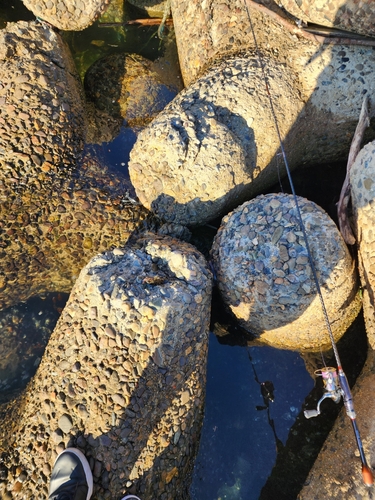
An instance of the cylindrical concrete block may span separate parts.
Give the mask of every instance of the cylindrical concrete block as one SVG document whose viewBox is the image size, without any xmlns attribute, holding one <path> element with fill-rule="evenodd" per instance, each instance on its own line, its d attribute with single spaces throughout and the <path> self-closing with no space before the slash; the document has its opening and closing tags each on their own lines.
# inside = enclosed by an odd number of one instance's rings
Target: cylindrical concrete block
<svg viewBox="0 0 375 500">
<path fill-rule="evenodd" d="M 244 204 L 223 219 L 212 248 L 212 255 L 220 292 L 226 305 L 245 328 L 256 335 L 263 342 L 278 348 L 301 350 L 317 350 L 331 346 L 321 304 L 314 281 L 303 233 L 301 229 L 293 196 L 284 194 L 270 194 L 265 196 L 260 196 Z M 346 246 L 336 226 L 324 211 L 314 203 L 302 198 L 298 198 L 301 213 L 324 301 L 335 340 L 343 335 L 360 310 L 361 302 L 357 293 L 358 286 L 355 268 Z"/>
<path fill-rule="evenodd" d="M 158 237 L 150 234 L 131 245 L 97 256 L 82 270 L 50 340 L 37 372 L 20 401 L 12 405 L 1 426 L 1 447 L 9 451 L 5 465 L 23 471 L 25 477 L 20 492 L 16 493 L 16 477 L 7 483 L 14 499 L 46 497 L 48 474 L 58 451 L 69 445 L 82 449 L 92 465 L 97 498 L 121 498 L 125 492 L 132 492 L 145 499 L 160 498 L 171 500 L 187 498 L 190 477 L 198 444 L 204 406 L 206 362 L 211 301 L 211 274 L 204 258 L 193 246 L 168 237 Z"/>
</svg>

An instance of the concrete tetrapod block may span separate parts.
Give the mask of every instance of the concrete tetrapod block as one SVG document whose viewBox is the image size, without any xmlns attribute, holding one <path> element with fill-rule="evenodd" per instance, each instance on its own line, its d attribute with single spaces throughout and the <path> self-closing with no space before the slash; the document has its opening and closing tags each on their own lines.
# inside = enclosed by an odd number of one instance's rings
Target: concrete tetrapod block
<svg viewBox="0 0 375 500">
<path fill-rule="evenodd" d="M 286 194 L 271 194 L 260 196 L 244 204 L 223 219 L 213 243 L 212 252 L 213 263 L 217 274 L 218 286 L 225 303 L 242 325 L 257 336 L 261 342 L 280 348 L 304 351 L 330 347 L 330 341 L 320 301 L 316 289 L 293 197 Z M 299 204 L 323 297 L 335 340 L 341 337 L 355 318 L 361 307 L 356 270 L 344 241 L 334 223 L 324 211 L 314 203 L 299 197 Z"/>
<path fill-rule="evenodd" d="M 45 25 L 35 22 L 8 23 L 6 30 L 0 30 L 0 262 L 0 307 L 3 308 L 49 291 L 69 291 L 83 266 L 96 254 L 117 245 L 124 245 L 132 233 L 141 227 L 149 212 L 139 205 L 126 201 L 126 183 L 99 164 L 92 154 L 84 152 L 85 127 L 85 110 L 82 85 L 76 73 L 70 52 L 59 34 Z"/>
<path fill-rule="evenodd" d="M 335 38 L 327 37 L 325 44 L 324 37 L 304 35 L 293 20 L 285 21 L 285 17 L 275 16 L 271 10 L 259 5 L 257 9 L 245 0 L 213 0 L 209 2 L 203 2 L 199 0 L 172 0 L 172 10 L 181 70 L 185 85 L 188 86 L 219 60 L 248 51 L 254 52 L 255 46 L 245 2 L 248 6 L 257 42 L 262 55 L 273 55 L 279 64 L 285 65 L 301 76 L 305 83 L 300 97 L 306 102 L 313 92 L 325 92 L 331 96 L 332 102 L 336 99 L 330 78 L 322 78 L 321 82 L 314 80 L 324 69 L 334 71 L 337 75 L 337 79 L 349 87 L 356 83 L 359 89 L 358 99 L 362 100 L 360 77 L 371 83 L 367 71 L 373 72 L 372 46 L 358 46 L 359 40 L 351 41 L 340 33 L 341 43 L 337 45 Z M 284 0 L 277 2 L 264 0 L 260 2 L 274 8 L 275 4 L 282 4 L 293 14 L 303 19 L 302 9 L 314 11 L 315 22 L 312 15 L 308 21 L 323 24 L 323 17 L 335 19 L 335 14 L 342 14 L 340 21 L 346 22 L 350 29 L 359 33 L 365 32 L 372 37 L 374 22 L 372 0 L 340 0 L 322 1 L 322 12 L 318 14 L 317 1 L 303 0 L 297 3 L 303 4 L 300 9 L 294 0 Z M 337 4 L 328 14 L 327 10 Z M 363 65 L 351 72 L 359 64 Z M 356 63 L 352 65 L 353 59 L 357 59 Z M 345 93 L 342 100 L 345 103 Z M 337 10 L 340 2 L 341 8 Z M 343 44 L 343 38 L 347 43 Z"/>
<path fill-rule="evenodd" d="M 138 196 L 144 206 L 166 220 L 184 224 L 199 225 L 228 212 L 246 200 L 270 188 L 277 180 L 277 169 L 284 173 L 280 158 L 280 142 L 276 130 L 264 76 L 252 36 L 243 2 L 189 2 L 176 6 L 176 34 L 182 71 L 187 86 L 139 135 L 130 156 L 129 171 Z M 282 25 L 265 14 L 254 11 L 253 16 L 269 90 L 290 168 L 294 169 L 303 164 L 312 166 L 317 163 L 342 160 L 346 157 L 362 104 L 363 95 L 375 91 L 375 60 L 372 47 L 327 45 L 294 36 Z"/>
<path fill-rule="evenodd" d="M 359 253 L 359 266 L 363 296 L 363 305 L 365 322 L 368 340 L 373 350 L 375 347 L 375 141 L 366 145 L 360 152 L 350 170 L 350 177 L 354 224 Z"/>
<path fill-rule="evenodd" d="M 110 2 L 110 0 L 22 0 L 26 7 L 37 17 L 46 21 L 57 28 L 63 30 L 79 31 L 91 25 L 105 10 Z"/>
<path fill-rule="evenodd" d="M 46 498 L 48 479 L 56 453 L 69 445 L 78 446 L 86 454 L 93 469 L 95 488 L 94 498 L 121 498 L 125 492 L 137 494 L 144 500 L 159 499 L 170 500 L 187 498 L 187 491 L 198 443 L 203 412 L 212 280 L 205 259 L 193 246 L 168 237 L 159 237 L 149 234 L 130 245 L 97 256 L 82 270 L 50 340 L 37 372 L 21 398 L 10 405 L 1 422 L 1 444 L 3 465 L 9 472 L 7 480 L 1 483 L 2 491 L 11 491 L 14 499 Z M 17 477 L 23 473 L 22 491 L 16 492 Z"/>
<path fill-rule="evenodd" d="M 262 81 L 262 72 L 253 56 L 234 58 L 221 63 L 181 93 L 140 133 L 130 154 L 129 171 L 131 179 L 141 203 L 164 220 L 189 225 L 200 225 L 225 213 L 277 180 L 277 174 L 275 158 L 276 138 L 272 125 L 267 93 Z M 279 88 L 280 100 L 274 104 L 281 114 L 286 106 L 290 111 L 281 124 L 282 134 L 286 134 L 296 120 L 299 107 L 298 96 L 284 67 L 277 65 L 272 73 L 272 78 Z"/>
</svg>

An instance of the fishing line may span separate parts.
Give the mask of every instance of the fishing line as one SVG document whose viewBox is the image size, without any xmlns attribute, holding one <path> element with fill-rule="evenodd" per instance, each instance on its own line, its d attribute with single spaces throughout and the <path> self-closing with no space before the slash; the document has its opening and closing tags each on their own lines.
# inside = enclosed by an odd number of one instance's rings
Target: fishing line
<svg viewBox="0 0 375 500">
<path fill-rule="evenodd" d="M 264 61 L 258 45 L 252 21 L 248 7 L 245 2 L 245 5 L 252 34 L 258 59 L 260 64 L 272 115 L 280 146 L 281 153 L 284 161 L 286 171 L 293 197 L 301 230 L 302 231 L 308 257 L 314 281 L 320 301 L 325 321 L 332 345 L 337 363 L 341 365 L 341 364 L 330 323 L 320 286 L 307 235 L 304 223 L 302 217 L 298 200 L 295 190 L 283 142 L 281 135 L 280 130 L 269 87 Z"/>
<path fill-rule="evenodd" d="M 371 470 L 368 465 L 365 457 L 362 443 L 356 421 L 356 416 L 349 384 L 341 365 L 341 361 L 331 327 L 328 315 L 317 274 L 300 208 L 289 166 L 270 90 L 264 60 L 258 44 L 251 16 L 246 0 L 243 0 L 249 23 L 254 43 L 256 54 L 260 65 L 272 116 L 279 142 L 281 151 L 285 166 L 286 171 L 293 197 L 300 226 L 302 232 L 308 258 L 316 289 L 319 297 L 324 318 L 337 365 L 337 374 L 335 369 L 326 367 L 323 355 L 321 350 L 322 358 L 325 368 L 317 371 L 316 374 L 322 376 L 324 384 L 325 392 L 319 402 L 316 410 L 305 411 L 305 416 L 308 418 L 316 416 L 320 414 L 320 403 L 327 397 L 332 399 L 337 403 L 342 397 L 347 414 L 351 420 L 362 464 L 362 475 L 364 483 L 368 486 L 373 485 L 373 478 Z"/>
<path fill-rule="evenodd" d="M 276 157 L 276 165 L 278 178 L 278 182 L 280 187 L 281 192 L 284 193 L 284 189 L 282 183 L 280 168 L 279 160 L 279 156 L 281 156 L 281 153 L 277 152 Z"/>
</svg>

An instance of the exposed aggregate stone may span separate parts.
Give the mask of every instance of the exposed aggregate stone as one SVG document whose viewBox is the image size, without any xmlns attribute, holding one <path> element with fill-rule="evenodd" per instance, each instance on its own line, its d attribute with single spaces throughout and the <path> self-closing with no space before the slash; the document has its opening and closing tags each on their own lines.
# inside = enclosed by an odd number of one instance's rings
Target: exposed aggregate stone
<svg viewBox="0 0 375 500">
<path fill-rule="evenodd" d="M 153 498 L 169 499 L 186 498 L 202 420 L 211 294 L 211 274 L 202 255 L 192 246 L 167 237 L 147 235 L 133 244 L 97 256 L 82 270 L 50 340 L 36 375 L 21 399 L 12 404 L 2 420 L 1 439 L 3 477 L 0 488 L 11 493 L 13 499 L 42 498 L 46 491 L 50 471 L 57 453 L 69 445 L 77 446 L 84 451 L 92 467 L 95 480 L 94 499 L 119 498 L 127 491 L 135 493 L 145 500 Z M 18 480 L 22 470 L 23 482 Z"/>
<path fill-rule="evenodd" d="M 259 337 L 261 341 L 276 347 L 300 350 L 317 350 L 321 347 L 329 347 L 330 341 L 310 266 L 305 241 L 300 226 L 293 197 L 285 194 L 268 194 L 245 203 L 223 219 L 212 246 L 212 256 L 220 291 L 226 304 L 244 327 Z M 360 310 L 361 302 L 357 293 L 358 286 L 355 268 L 347 248 L 335 224 L 319 206 L 305 199 L 299 197 L 299 204 L 332 330 L 336 341 L 343 335 Z"/>
</svg>

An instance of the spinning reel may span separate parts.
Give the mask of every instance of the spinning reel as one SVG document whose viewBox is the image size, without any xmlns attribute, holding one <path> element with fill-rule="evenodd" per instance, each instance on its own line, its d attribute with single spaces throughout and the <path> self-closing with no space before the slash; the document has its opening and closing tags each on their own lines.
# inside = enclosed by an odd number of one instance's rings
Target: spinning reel
<svg viewBox="0 0 375 500">
<path fill-rule="evenodd" d="M 321 376 L 323 380 L 324 387 L 324 391 L 323 395 L 318 402 L 316 409 L 307 410 L 303 411 L 306 418 L 311 418 L 316 417 L 321 414 L 320 407 L 323 400 L 329 398 L 333 400 L 337 404 L 340 400 L 343 395 L 343 391 L 339 383 L 338 375 L 336 369 L 332 367 L 324 367 L 324 368 L 317 370 L 314 372 L 316 376 Z"/>
</svg>

